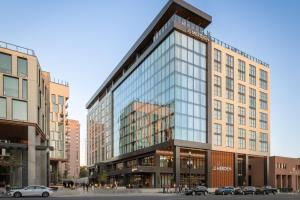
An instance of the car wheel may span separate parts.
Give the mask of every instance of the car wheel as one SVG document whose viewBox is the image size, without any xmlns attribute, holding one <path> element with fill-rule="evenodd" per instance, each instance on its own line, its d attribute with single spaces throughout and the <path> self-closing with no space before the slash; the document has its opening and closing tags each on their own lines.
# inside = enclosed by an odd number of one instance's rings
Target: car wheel
<svg viewBox="0 0 300 200">
<path fill-rule="evenodd" d="M 47 192 L 43 192 L 42 195 L 42 197 L 49 197 L 49 193 Z"/>
<path fill-rule="evenodd" d="M 16 194 L 15 192 L 13 196 L 16 198 L 18 198 L 22 197 L 22 194 L 20 192 L 16 192 Z"/>
</svg>

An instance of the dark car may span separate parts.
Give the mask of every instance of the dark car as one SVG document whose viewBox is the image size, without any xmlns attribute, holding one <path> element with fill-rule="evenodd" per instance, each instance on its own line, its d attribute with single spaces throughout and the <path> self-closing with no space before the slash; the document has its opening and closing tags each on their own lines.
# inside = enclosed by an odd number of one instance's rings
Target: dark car
<svg viewBox="0 0 300 200">
<path fill-rule="evenodd" d="M 204 186 L 198 186 L 192 189 L 188 189 L 185 191 L 185 195 L 207 195 L 208 193 L 208 189 Z"/>
<path fill-rule="evenodd" d="M 235 189 L 234 191 L 234 187 L 223 187 L 216 189 L 215 194 L 218 195 L 225 195 L 232 194 L 233 196 Z"/>
<path fill-rule="evenodd" d="M 242 195 L 246 195 L 250 194 L 255 195 L 256 193 L 256 188 L 252 186 L 246 186 L 248 187 L 243 187 L 245 188 L 241 189 L 241 191 L 240 191 Z"/>
<path fill-rule="evenodd" d="M 256 190 L 256 194 L 265 194 L 263 195 L 273 194 L 273 195 L 277 194 L 278 190 L 277 188 L 273 188 L 270 186 L 265 186 L 261 188 L 257 188 Z"/>
</svg>

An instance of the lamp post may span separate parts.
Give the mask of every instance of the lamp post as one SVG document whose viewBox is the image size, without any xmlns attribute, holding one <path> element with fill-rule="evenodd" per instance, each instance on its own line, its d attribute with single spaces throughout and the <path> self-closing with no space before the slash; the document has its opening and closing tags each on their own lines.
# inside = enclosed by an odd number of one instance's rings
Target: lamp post
<svg viewBox="0 0 300 200">
<path fill-rule="evenodd" d="M 189 171 L 189 189 L 191 189 L 191 168 L 193 164 L 192 159 L 191 161 L 192 155 L 193 154 L 189 151 L 187 164 Z"/>
</svg>

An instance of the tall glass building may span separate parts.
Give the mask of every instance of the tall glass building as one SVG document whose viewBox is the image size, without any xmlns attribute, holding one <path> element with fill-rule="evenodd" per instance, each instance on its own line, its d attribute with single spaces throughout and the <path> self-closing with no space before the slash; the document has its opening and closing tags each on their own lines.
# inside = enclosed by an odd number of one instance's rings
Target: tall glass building
<svg viewBox="0 0 300 200">
<path fill-rule="evenodd" d="M 269 98 L 269 65 L 213 37 L 204 30 L 211 23 L 212 17 L 200 10 L 183 1 L 177 0 L 170 0 L 102 85 L 96 92 L 87 104 L 88 114 L 87 118 L 88 138 L 87 155 L 91 181 L 96 181 L 98 176 L 105 171 L 108 175 L 108 182 L 126 186 L 141 187 L 162 187 L 166 185 L 187 185 L 190 179 L 192 185 L 206 185 L 210 187 L 216 187 L 230 185 L 265 185 L 268 181 L 269 131 L 269 110 L 268 106 Z M 256 178 L 253 173 L 262 173 L 262 178 Z M 259 106 L 255 106 L 259 99 Z"/>
</svg>

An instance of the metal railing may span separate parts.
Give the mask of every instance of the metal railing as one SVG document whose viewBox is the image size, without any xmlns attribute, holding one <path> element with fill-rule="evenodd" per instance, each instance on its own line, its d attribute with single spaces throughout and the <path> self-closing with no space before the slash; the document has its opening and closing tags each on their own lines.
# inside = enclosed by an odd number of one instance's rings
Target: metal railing
<svg viewBox="0 0 300 200">
<path fill-rule="evenodd" d="M 0 48 L 3 48 L 11 50 L 22 53 L 32 56 L 35 56 L 35 54 L 34 50 L 23 47 L 9 43 L 1 41 L 0 42 Z"/>
</svg>

